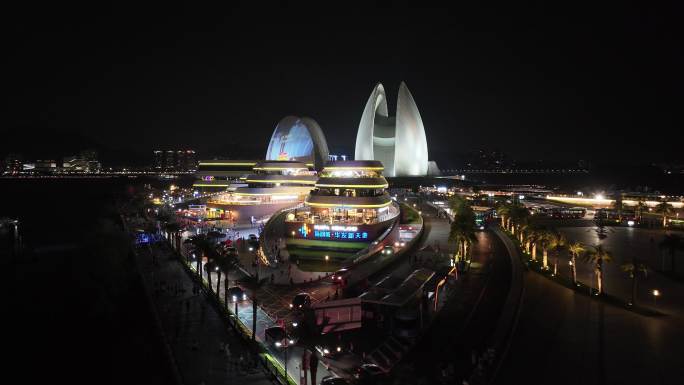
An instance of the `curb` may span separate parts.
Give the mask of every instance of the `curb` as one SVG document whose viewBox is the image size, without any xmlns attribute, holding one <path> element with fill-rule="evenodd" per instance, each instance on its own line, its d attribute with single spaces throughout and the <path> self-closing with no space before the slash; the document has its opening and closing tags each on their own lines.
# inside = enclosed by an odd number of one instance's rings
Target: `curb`
<svg viewBox="0 0 684 385">
<path fill-rule="evenodd" d="M 517 327 L 523 302 L 523 296 L 525 289 L 523 279 L 523 266 L 521 260 L 519 251 L 508 237 L 504 234 L 500 228 L 494 227 L 492 231 L 504 244 L 511 260 L 511 285 L 501 314 L 497 323 L 497 327 L 490 339 L 490 346 L 494 347 L 496 352 L 502 352 L 497 355 L 494 372 L 489 379 L 488 384 L 494 382 L 504 361 L 508 353 L 513 335 Z"/>
</svg>

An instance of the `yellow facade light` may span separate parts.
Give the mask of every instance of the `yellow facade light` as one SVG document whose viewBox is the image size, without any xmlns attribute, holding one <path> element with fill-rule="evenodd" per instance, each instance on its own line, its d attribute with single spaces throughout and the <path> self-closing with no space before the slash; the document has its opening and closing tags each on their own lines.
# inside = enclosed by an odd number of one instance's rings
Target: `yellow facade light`
<svg viewBox="0 0 684 385">
<path fill-rule="evenodd" d="M 314 180 L 272 180 L 250 179 L 246 179 L 246 182 L 259 183 L 291 183 L 310 184 L 314 184 L 317 182 Z"/>
<path fill-rule="evenodd" d="M 359 167 L 339 166 L 329 166 L 324 168 L 324 170 L 368 170 L 379 171 L 384 170 L 384 167 Z"/>
<path fill-rule="evenodd" d="M 193 184 L 194 187 L 228 187 L 231 185 L 227 184 Z"/>
<path fill-rule="evenodd" d="M 383 189 L 388 187 L 388 184 L 376 185 L 353 185 L 333 184 L 316 184 L 316 187 L 333 188 L 360 188 L 379 189 Z"/>
<path fill-rule="evenodd" d="M 201 162 L 200 161 L 199 166 L 255 166 L 256 162 L 206 162 Z"/>
<path fill-rule="evenodd" d="M 239 196 L 261 196 L 282 195 L 296 195 L 295 193 L 289 192 L 284 192 L 264 193 L 251 193 L 239 192 L 235 192 L 232 194 Z"/>
<path fill-rule="evenodd" d="M 380 204 L 372 204 L 368 205 L 360 204 L 351 204 L 329 203 L 318 203 L 306 202 L 307 205 L 314 207 L 326 207 L 328 208 L 332 207 L 336 207 L 345 208 L 343 207 L 352 208 L 380 208 L 385 207 L 391 204 L 391 200 L 387 202 Z"/>
<path fill-rule="evenodd" d="M 306 169 L 306 167 L 255 167 L 252 169 L 257 170 L 286 170 L 290 169 L 295 170 Z"/>
</svg>

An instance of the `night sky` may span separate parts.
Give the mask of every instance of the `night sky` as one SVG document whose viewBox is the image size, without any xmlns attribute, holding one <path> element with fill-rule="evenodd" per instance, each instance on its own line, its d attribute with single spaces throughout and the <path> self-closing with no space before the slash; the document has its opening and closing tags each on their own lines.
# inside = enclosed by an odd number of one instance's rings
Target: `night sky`
<svg viewBox="0 0 684 385">
<path fill-rule="evenodd" d="M 207 9 L 131 9 L 120 6 L 104 9 L 24 9 L 6 15 L 6 70 L 8 110 L 3 116 L 0 156 L 12 150 L 35 156 L 37 151 L 56 157 L 84 146 L 96 146 L 115 161 L 151 161 L 152 148 L 195 148 L 202 154 L 238 155 L 236 144 L 260 157 L 277 122 L 288 114 L 313 117 L 323 128 L 333 153 L 353 154 L 356 132 L 363 107 L 375 83 L 381 81 L 388 92 L 393 115 L 399 81 L 404 80 L 415 98 L 425 126 L 431 159 L 448 166 L 456 154 L 480 149 L 500 149 L 519 159 L 578 160 L 682 161 L 681 141 L 672 140 L 682 129 L 683 64 L 680 12 L 675 9 L 638 7 L 582 8 L 573 3 L 553 4 L 554 8 L 470 9 L 393 9 L 321 10 L 250 8 L 226 12 Z"/>
</svg>

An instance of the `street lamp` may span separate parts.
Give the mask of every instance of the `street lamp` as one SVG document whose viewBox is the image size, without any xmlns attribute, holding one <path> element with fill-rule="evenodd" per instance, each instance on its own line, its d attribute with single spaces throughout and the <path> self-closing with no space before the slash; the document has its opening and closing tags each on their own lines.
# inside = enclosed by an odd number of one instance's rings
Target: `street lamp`
<svg viewBox="0 0 684 385">
<path fill-rule="evenodd" d="M 325 255 L 325 261 L 327 262 L 329 260 L 329 256 L 327 255 Z"/>
<path fill-rule="evenodd" d="M 652 292 L 654 300 L 654 306 L 657 305 L 657 299 L 660 295 L 660 294 L 659 290 L 655 289 Z"/>
<path fill-rule="evenodd" d="M 291 339 L 288 339 L 284 347 L 285 361 L 285 380 L 287 384 L 288 380 L 289 373 L 288 375 L 288 350 L 291 345 L 294 345 L 295 341 Z"/>
</svg>

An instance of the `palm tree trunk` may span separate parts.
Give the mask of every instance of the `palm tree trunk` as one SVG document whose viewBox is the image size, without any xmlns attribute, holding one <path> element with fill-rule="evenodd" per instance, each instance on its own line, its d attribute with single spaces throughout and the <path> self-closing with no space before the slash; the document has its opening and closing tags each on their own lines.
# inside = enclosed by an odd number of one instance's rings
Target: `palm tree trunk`
<svg viewBox="0 0 684 385">
<path fill-rule="evenodd" d="M 201 256 L 198 256 L 197 259 L 197 267 L 196 265 L 197 272 L 201 280 L 202 277 L 201 266 Z"/>
<path fill-rule="evenodd" d="M 226 271 L 226 276 L 224 280 L 224 299 L 226 310 L 228 310 L 228 302 L 229 302 L 227 297 L 229 281 L 228 276 L 228 271 Z"/>
<path fill-rule="evenodd" d="M 213 291 L 211 275 L 211 271 L 207 270 L 207 278 L 210 291 L 210 292 Z"/>
<path fill-rule="evenodd" d="M 663 227 L 667 227 L 667 216 L 664 212 L 663 217 Z"/>
<path fill-rule="evenodd" d="M 220 289 L 221 275 L 221 271 L 220 268 L 217 272 L 217 276 L 216 293 L 220 303 Z"/>
<path fill-rule="evenodd" d="M 257 321 L 257 305 L 256 288 L 254 292 L 254 297 L 252 301 L 253 303 L 253 311 L 252 332 L 252 339 L 254 342 L 255 338 L 256 329 Z"/>
<path fill-rule="evenodd" d="M 572 256 L 572 263 L 571 267 L 572 273 L 573 284 L 577 285 L 576 267 L 576 258 L 574 254 Z"/>
<path fill-rule="evenodd" d="M 635 270 L 632 275 L 632 297 L 631 301 L 633 306 L 637 305 L 636 304 L 637 284 L 636 265 L 634 268 Z"/>
<path fill-rule="evenodd" d="M 603 276 L 602 261 L 603 260 L 599 259 L 596 266 L 597 274 L 597 286 L 598 294 L 603 294 Z"/>
<path fill-rule="evenodd" d="M 536 250 L 537 248 L 536 243 L 532 243 L 532 260 L 535 261 L 536 261 Z"/>
<path fill-rule="evenodd" d="M 543 267 L 545 270 L 548 266 L 548 251 L 546 246 L 543 246 Z"/>
</svg>

